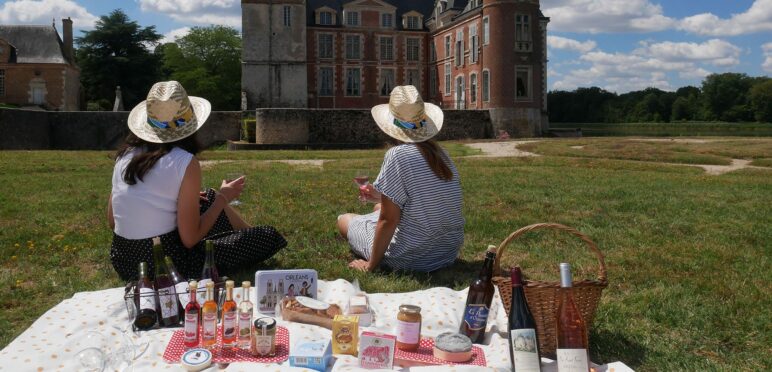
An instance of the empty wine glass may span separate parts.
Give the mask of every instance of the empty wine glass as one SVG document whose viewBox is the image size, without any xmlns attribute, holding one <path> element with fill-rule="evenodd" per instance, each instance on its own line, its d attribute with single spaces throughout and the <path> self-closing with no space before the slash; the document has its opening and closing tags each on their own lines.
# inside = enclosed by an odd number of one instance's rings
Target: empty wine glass
<svg viewBox="0 0 772 372">
<path fill-rule="evenodd" d="M 76 355 L 76 360 L 78 360 L 80 366 L 79 371 L 88 372 L 103 372 L 105 365 L 105 356 L 102 350 L 97 348 L 86 348 L 80 351 Z"/>
<path fill-rule="evenodd" d="M 360 203 L 365 204 L 367 203 L 367 198 L 364 192 L 364 188 L 369 184 L 369 177 L 366 170 L 356 170 L 355 174 L 353 179 L 359 190 L 359 199 Z"/>
<path fill-rule="evenodd" d="M 241 177 L 245 177 L 244 173 L 240 172 L 232 172 L 226 174 L 226 180 L 227 182 L 231 182 Z M 230 202 L 231 207 L 232 206 L 238 206 L 242 205 L 242 202 L 237 198 L 236 198 Z"/>
</svg>

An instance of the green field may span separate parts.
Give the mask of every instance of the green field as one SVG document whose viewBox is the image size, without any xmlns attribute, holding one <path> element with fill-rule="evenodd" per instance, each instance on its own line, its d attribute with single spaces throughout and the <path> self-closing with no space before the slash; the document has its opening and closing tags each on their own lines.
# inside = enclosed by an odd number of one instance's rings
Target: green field
<svg viewBox="0 0 772 372">
<path fill-rule="evenodd" d="M 658 136 L 662 137 L 669 136 L 731 136 L 764 137 L 772 136 L 772 123 L 737 123 L 715 122 L 674 122 L 672 123 L 550 123 L 550 128 L 581 128 L 584 137 L 611 136 Z"/>
<path fill-rule="evenodd" d="M 345 265 L 351 259 L 346 242 L 336 236 L 335 216 L 346 211 L 368 211 L 357 200 L 351 177 L 361 167 L 376 175 L 385 150 L 321 151 L 205 152 L 202 159 L 224 161 L 203 168 L 206 186 L 215 186 L 228 171 L 245 171 L 248 181 L 242 212 L 253 223 L 274 225 L 286 236 L 290 246 L 262 267 L 316 269 L 322 279 L 358 279 L 367 292 L 396 292 L 438 286 L 462 289 L 477 275 L 486 245 L 500 243 L 511 231 L 536 222 L 560 222 L 589 234 L 606 256 L 609 280 L 590 335 L 592 360 L 599 362 L 622 361 L 638 371 L 770 370 L 772 346 L 772 243 L 772 139 L 733 138 L 704 143 L 662 143 L 625 139 L 548 140 L 522 145 L 522 149 L 546 155 L 532 158 L 466 158 L 478 152 L 458 143 L 447 143 L 461 172 L 466 222 L 466 241 L 459 261 L 452 267 L 429 275 L 381 272 L 365 274 L 350 271 Z M 0 347 L 5 346 L 47 309 L 76 292 L 122 286 L 109 263 L 110 232 L 104 217 L 113 163 L 106 152 L 19 152 L 0 152 L 0 183 L 7 186 L 0 195 L 0 308 Z M 573 262 L 576 278 L 595 276 L 597 264 L 583 246 L 566 235 L 536 232 L 514 242 L 503 259 L 505 267 L 518 263 L 530 278 L 557 280 L 559 261 Z M 661 163 L 728 164 L 733 159 L 746 159 L 763 168 L 743 169 L 717 176 L 707 175 L 702 169 Z M 281 159 L 327 159 L 322 167 L 262 161 Z M 256 267 L 230 275 L 238 280 L 249 280 Z"/>
</svg>

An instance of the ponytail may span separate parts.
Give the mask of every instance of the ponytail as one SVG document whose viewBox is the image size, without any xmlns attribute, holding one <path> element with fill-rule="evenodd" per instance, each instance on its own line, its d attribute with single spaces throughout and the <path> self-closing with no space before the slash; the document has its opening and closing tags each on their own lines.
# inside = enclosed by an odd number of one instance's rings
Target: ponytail
<svg viewBox="0 0 772 372">
<path fill-rule="evenodd" d="M 415 143 L 429 166 L 438 178 L 442 180 L 449 181 L 453 179 L 453 174 L 447 163 L 447 155 L 441 147 L 433 140 L 431 139 L 423 142 Z"/>
</svg>

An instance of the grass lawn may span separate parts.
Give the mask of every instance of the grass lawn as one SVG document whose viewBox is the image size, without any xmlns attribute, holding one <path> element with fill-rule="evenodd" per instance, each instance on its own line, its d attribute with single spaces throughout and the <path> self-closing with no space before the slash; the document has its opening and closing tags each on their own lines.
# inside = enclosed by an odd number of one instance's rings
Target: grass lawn
<svg viewBox="0 0 772 372">
<path fill-rule="evenodd" d="M 765 137 L 772 136 L 772 123 L 758 123 L 752 122 L 748 123 L 710 122 L 672 122 L 670 123 L 550 123 L 550 128 L 581 128 L 584 135 L 589 137 L 602 136 L 732 136 Z"/>
<path fill-rule="evenodd" d="M 367 207 L 359 205 L 351 178 L 357 169 L 368 169 L 374 177 L 380 166 L 384 150 L 322 151 L 204 152 L 205 160 L 235 160 L 204 168 L 205 184 L 215 186 L 228 171 L 246 171 L 248 183 L 241 210 L 254 223 L 275 225 L 287 238 L 290 246 L 264 267 L 317 269 L 322 279 L 359 279 L 367 292 L 400 292 L 435 286 L 463 289 L 478 273 L 486 245 L 500 243 L 511 231 L 536 222 L 557 222 L 578 228 L 593 239 L 606 256 L 610 284 L 603 297 L 590 336 L 592 360 L 600 362 L 622 361 L 637 370 L 771 370 L 772 364 L 766 356 L 772 352 L 772 212 L 772 169 L 746 169 L 711 177 L 698 168 L 660 164 L 656 162 L 728 164 L 729 158 L 753 159 L 755 165 L 772 167 L 772 139 L 731 139 L 730 143 L 680 144 L 587 138 L 538 142 L 520 148 L 547 155 L 534 158 L 463 158 L 477 152 L 457 143 L 445 143 L 454 156 L 463 180 L 466 239 L 460 259 L 453 267 L 428 275 L 396 273 L 354 273 L 345 267 L 351 258 L 346 243 L 335 235 L 334 218 L 345 211 L 367 212 Z M 0 183 L 6 186 L 0 197 L 0 348 L 6 345 L 47 309 L 76 292 L 122 286 L 109 263 L 110 232 L 104 217 L 113 163 L 106 152 L 0 152 Z M 547 232 L 531 234 L 514 242 L 504 256 L 504 266 L 519 264 L 531 278 L 557 280 L 559 261 L 573 262 L 576 278 L 593 277 L 598 267 L 584 247 L 567 235 Z M 253 160 L 328 159 L 323 168 Z M 236 280 L 249 280 L 257 267 L 232 275 Z"/>
</svg>

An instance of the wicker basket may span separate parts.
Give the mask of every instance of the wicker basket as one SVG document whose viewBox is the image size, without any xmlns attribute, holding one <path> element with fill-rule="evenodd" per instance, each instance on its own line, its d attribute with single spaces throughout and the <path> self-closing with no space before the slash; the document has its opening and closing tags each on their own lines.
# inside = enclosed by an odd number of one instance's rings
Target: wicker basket
<svg viewBox="0 0 772 372">
<path fill-rule="evenodd" d="M 500 260 L 508 244 L 515 239 L 533 230 L 546 229 L 553 229 L 569 233 L 579 238 L 587 244 L 599 261 L 598 280 L 591 280 L 573 281 L 573 287 L 574 299 L 588 327 L 592 324 L 595 312 L 601 297 L 602 290 L 608 286 L 604 257 L 595 244 L 585 235 L 570 227 L 554 223 L 540 223 L 524 227 L 512 233 L 499 245 L 494 265 L 494 275 L 493 282 L 498 286 L 501 297 L 507 313 L 509 314 L 512 294 L 511 279 L 508 272 L 502 272 L 500 266 Z M 558 305 L 558 293 L 560 286 L 560 282 L 548 282 L 532 280 L 524 280 L 524 288 L 527 301 L 536 323 L 539 342 L 539 348 L 541 356 L 554 357 L 556 349 L 556 316 Z"/>
</svg>

